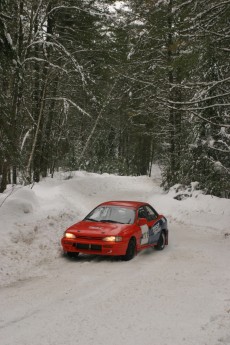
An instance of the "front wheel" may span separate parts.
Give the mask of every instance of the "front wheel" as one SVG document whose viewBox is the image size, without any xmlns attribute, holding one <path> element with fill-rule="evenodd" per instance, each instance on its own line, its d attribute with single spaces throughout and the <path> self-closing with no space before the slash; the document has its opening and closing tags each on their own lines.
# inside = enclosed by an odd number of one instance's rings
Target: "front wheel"
<svg viewBox="0 0 230 345">
<path fill-rule="evenodd" d="M 165 246 L 166 240 L 165 232 L 161 232 L 161 234 L 159 238 L 158 242 L 155 248 L 158 250 L 163 250 Z"/>
<path fill-rule="evenodd" d="M 136 242 L 134 238 L 133 238 L 131 239 L 130 239 L 126 252 L 127 253 L 123 256 L 123 260 L 125 261 L 128 261 L 132 259 L 135 255 L 136 251 Z"/>
</svg>

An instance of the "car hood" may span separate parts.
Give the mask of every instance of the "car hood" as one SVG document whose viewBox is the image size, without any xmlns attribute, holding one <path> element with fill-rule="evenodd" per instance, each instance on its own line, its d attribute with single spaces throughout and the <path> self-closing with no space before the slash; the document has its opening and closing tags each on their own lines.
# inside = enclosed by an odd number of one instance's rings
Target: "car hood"
<svg viewBox="0 0 230 345">
<path fill-rule="evenodd" d="M 130 227 L 133 224 L 127 224 L 96 222 L 86 221 L 82 221 L 80 222 L 75 224 L 68 228 L 67 231 L 69 231 L 74 234 L 90 236 L 111 235 L 115 236 L 119 234 L 124 230 Z"/>
</svg>

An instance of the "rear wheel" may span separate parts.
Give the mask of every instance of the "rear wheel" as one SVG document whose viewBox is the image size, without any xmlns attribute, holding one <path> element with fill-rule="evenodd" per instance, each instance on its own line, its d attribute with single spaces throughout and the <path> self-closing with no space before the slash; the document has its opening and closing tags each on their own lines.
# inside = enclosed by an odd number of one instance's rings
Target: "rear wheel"
<svg viewBox="0 0 230 345">
<path fill-rule="evenodd" d="M 157 244 L 155 248 L 158 250 L 163 250 L 165 246 L 166 240 L 165 232 L 163 231 L 162 231 Z"/>
<path fill-rule="evenodd" d="M 125 261 L 127 261 L 132 260 L 135 255 L 136 251 L 136 242 L 134 238 L 131 238 L 130 240 L 127 248 L 126 253 L 123 257 L 124 262 Z"/>
</svg>

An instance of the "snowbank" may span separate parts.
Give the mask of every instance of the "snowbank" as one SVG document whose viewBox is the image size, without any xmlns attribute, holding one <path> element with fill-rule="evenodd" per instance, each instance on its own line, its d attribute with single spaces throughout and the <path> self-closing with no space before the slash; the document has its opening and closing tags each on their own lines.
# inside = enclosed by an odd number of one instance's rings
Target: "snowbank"
<svg viewBox="0 0 230 345">
<path fill-rule="evenodd" d="M 230 217 L 230 200 L 218 198 L 196 192 L 192 196 L 180 201 L 175 199 L 175 191 L 165 194 L 159 186 L 160 182 L 159 170 L 155 168 L 150 178 L 145 176 L 137 177 L 129 177 L 104 174 L 100 175 L 84 172 L 60 173 L 55 175 L 54 179 L 47 178 L 38 184 L 34 185 L 31 190 L 30 186 L 10 188 L 0 195 L 0 229 L 1 233 L 0 252 L 0 285 L 6 285 L 17 280 L 39 275 L 44 273 L 46 263 L 61 255 L 60 239 L 64 230 L 69 226 L 85 216 L 89 211 L 99 203 L 108 200 L 136 200 L 147 201 L 153 205 L 159 213 L 163 213 L 169 219 L 169 223 L 176 222 L 182 223 L 185 229 L 187 225 L 193 224 L 204 231 L 218 231 L 222 237 L 229 231 Z"/>
<path fill-rule="evenodd" d="M 156 206 L 158 210 L 168 217 L 171 221 L 175 221 L 185 225 L 192 225 L 196 227 L 202 227 L 204 231 L 217 231 L 223 235 L 230 231 L 230 199 L 219 198 L 211 195 L 204 195 L 201 190 L 196 190 L 198 183 L 193 183 L 191 187 L 184 190 L 178 189 L 179 185 L 173 186 L 167 194 L 155 195 L 148 199 L 149 203 Z"/>
</svg>

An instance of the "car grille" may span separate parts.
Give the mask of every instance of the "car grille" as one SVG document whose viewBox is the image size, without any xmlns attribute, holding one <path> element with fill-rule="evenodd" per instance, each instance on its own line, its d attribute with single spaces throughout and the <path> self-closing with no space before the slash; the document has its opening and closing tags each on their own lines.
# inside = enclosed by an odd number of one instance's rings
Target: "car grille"
<svg viewBox="0 0 230 345">
<path fill-rule="evenodd" d="M 82 243 L 78 243 L 75 245 L 77 249 L 91 250 L 96 251 L 100 251 L 102 250 L 102 246 L 101 245 L 89 244 Z"/>
<path fill-rule="evenodd" d="M 92 241 L 90 240 L 97 240 L 95 241 L 100 240 L 101 241 L 103 237 L 96 237 L 88 236 L 80 235 L 75 236 L 80 239 L 88 240 Z"/>
</svg>

